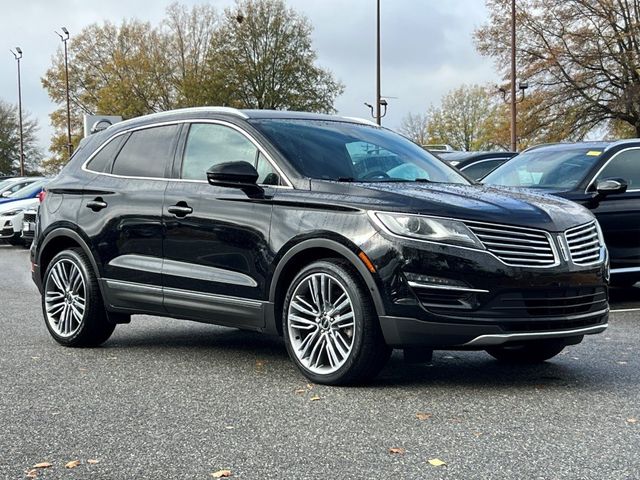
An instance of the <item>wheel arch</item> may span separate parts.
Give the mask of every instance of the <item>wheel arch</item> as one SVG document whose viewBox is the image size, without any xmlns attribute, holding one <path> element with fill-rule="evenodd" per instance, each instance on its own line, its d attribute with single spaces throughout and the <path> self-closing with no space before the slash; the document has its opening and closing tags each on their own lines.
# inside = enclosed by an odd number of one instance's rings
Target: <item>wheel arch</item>
<svg viewBox="0 0 640 480">
<path fill-rule="evenodd" d="M 91 267 L 98 278 L 100 277 L 100 272 L 93 256 L 90 248 L 84 239 L 76 232 L 68 228 L 58 228 L 46 236 L 42 244 L 39 248 L 37 263 L 40 269 L 40 280 L 43 280 L 47 268 L 50 262 L 56 254 L 68 248 L 81 248 L 89 259 L 91 263 Z"/>
<path fill-rule="evenodd" d="M 266 330 L 282 336 L 282 327 L 278 313 L 282 308 L 288 285 L 302 267 L 314 261 L 324 258 L 340 258 L 348 261 L 357 271 L 367 287 L 373 301 L 377 316 L 385 315 L 385 309 L 379 289 L 372 275 L 357 254 L 346 246 L 334 240 L 326 239 L 309 239 L 301 242 L 292 247 L 282 256 L 275 269 L 269 287 L 269 303 L 271 310 L 266 317 Z"/>
</svg>

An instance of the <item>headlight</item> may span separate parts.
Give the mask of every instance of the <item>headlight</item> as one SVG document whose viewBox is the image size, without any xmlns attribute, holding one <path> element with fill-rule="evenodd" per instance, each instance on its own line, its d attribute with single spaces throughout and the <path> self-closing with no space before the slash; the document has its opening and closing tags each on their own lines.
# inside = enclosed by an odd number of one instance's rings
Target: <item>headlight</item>
<svg viewBox="0 0 640 480">
<path fill-rule="evenodd" d="M 22 208 L 24 209 L 16 209 L 7 211 L 0 213 L 0 216 L 13 216 L 18 214 L 24 211 L 26 209 Z"/>
<path fill-rule="evenodd" d="M 484 249 L 484 247 L 477 237 L 473 234 L 465 224 L 459 221 L 447 219 L 417 215 L 376 212 L 372 214 L 387 230 L 396 235 L 415 239 L 460 245 L 480 249 Z"/>
</svg>

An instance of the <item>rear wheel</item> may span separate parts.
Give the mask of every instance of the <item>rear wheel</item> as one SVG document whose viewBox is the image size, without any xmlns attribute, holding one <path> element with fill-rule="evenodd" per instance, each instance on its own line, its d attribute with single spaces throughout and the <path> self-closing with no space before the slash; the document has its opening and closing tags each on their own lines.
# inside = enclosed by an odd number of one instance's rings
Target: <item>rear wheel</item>
<svg viewBox="0 0 640 480">
<path fill-rule="evenodd" d="M 43 312 L 47 328 L 54 339 L 60 344 L 71 347 L 86 347 L 99 345 L 108 339 L 115 329 L 115 325 L 108 321 L 106 313 L 95 275 L 92 270 L 89 260 L 81 249 L 69 249 L 58 253 L 51 261 L 46 271 L 43 282 L 44 290 L 42 297 Z"/>
<path fill-rule="evenodd" d="M 543 362 L 559 354 L 565 347 L 567 343 L 563 340 L 543 340 L 539 341 L 531 341 L 521 344 L 487 348 L 486 352 L 501 362 L 530 364 Z"/>
<path fill-rule="evenodd" d="M 305 376 L 316 383 L 335 385 L 353 384 L 365 381 L 377 375 L 389 358 L 392 350 L 385 344 L 374 307 L 362 280 L 351 264 L 345 261 L 332 259 L 314 262 L 303 269 L 294 279 L 289 287 L 283 308 L 283 328 L 286 346 L 290 357 Z"/>
</svg>

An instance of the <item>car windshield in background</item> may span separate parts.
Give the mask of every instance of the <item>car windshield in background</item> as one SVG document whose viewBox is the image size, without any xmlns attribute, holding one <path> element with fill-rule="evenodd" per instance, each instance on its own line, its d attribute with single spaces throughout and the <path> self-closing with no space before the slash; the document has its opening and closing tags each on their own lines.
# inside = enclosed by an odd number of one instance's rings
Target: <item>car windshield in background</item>
<svg viewBox="0 0 640 480">
<path fill-rule="evenodd" d="M 28 185 L 17 191 L 12 193 L 8 198 L 21 198 L 26 197 L 35 193 L 43 188 L 49 180 L 39 180 Z"/>
<path fill-rule="evenodd" d="M 251 124 L 271 140 L 299 173 L 309 178 L 339 181 L 374 182 L 397 181 L 424 181 L 444 183 L 469 184 L 468 180 L 419 146 L 401 136 L 387 130 L 365 125 L 344 122 L 313 120 L 281 119 L 250 119 Z"/>
<path fill-rule="evenodd" d="M 593 148 L 565 149 L 551 150 L 546 148 L 522 153 L 508 162 L 497 168 L 483 179 L 483 183 L 517 187 L 537 188 L 559 190 L 570 190 L 576 187 L 585 177 L 597 161 L 603 150 L 591 147 Z"/>
</svg>

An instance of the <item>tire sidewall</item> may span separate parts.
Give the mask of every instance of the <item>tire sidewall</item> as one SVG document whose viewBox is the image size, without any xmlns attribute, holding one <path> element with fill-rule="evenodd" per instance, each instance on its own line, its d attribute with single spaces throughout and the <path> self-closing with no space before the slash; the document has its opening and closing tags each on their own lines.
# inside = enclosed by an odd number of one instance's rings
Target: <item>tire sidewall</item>
<svg viewBox="0 0 640 480">
<path fill-rule="evenodd" d="M 290 357 L 307 378 L 317 383 L 337 383 L 350 371 L 357 360 L 363 347 L 364 337 L 365 310 L 363 305 L 364 299 L 349 277 L 345 275 L 344 268 L 340 265 L 327 261 L 317 261 L 304 268 L 293 280 L 288 288 L 282 312 L 283 332 L 286 348 Z M 337 371 L 327 374 L 320 374 L 310 371 L 299 360 L 293 349 L 289 335 L 288 312 L 292 296 L 296 289 L 306 278 L 315 273 L 329 273 L 337 280 L 349 295 L 354 311 L 354 336 L 352 350 L 345 363 Z"/>
<path fill-rule="evenodd" d="M 73 346 L 77 343 L 78 339 L 84 336 L 88 326 L 88 321 L 92 307 L 91 301 L 92 295 L 91 288 L 90 275 L 93 275 L 81 257 L 74 250 L 66 250 L 57 254 L 51 261 L 48 266 L 43 279 L 43 292 L 41 296 L 42 309 L 46 327 L 53 338 L 59 343 L 66 346 Z M 57 334 L 50 324 L 48 318 L 46 310 L 46 288 L 52 268 L 61 260 L 70 260 L 78 267 L 83 279 L 85 287 L 85 308 L 80 328 L 71 336 L 67 337 L 63 337 Z"/>
</svg>

